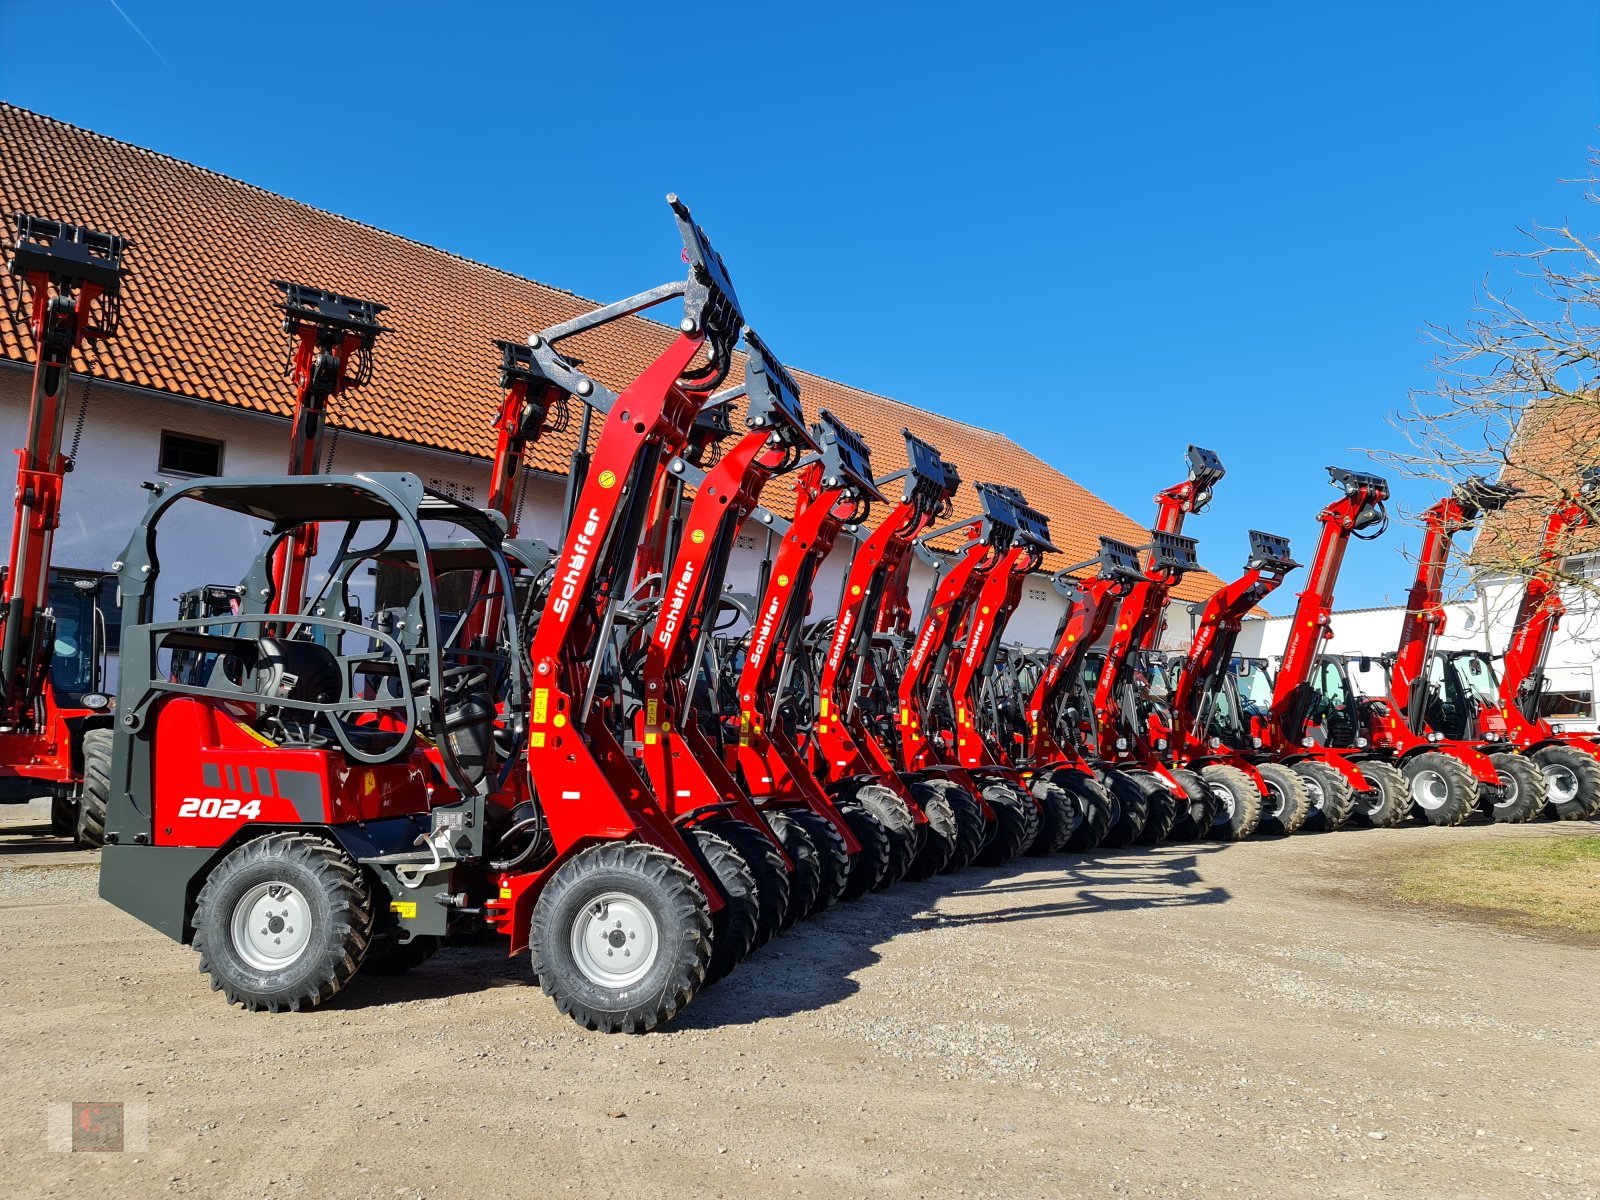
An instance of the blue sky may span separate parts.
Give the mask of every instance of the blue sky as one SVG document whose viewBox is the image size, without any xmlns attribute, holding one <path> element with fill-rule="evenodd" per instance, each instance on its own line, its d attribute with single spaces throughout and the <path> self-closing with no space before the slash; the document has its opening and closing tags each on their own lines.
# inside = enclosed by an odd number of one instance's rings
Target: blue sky
<svg viewBox="0 0 1600 1200">
<path fill-rule="evenodd" d="M 1387 416 L 1430 379 L 1424 324 L 1459 322 L 1518 226 L 1578 213 L 1574 187 L 1600 119 L 1600 8 L 1557 0 L 1525 10 L 1494 3 L 909 5 L 369 4 L 173 4 L 139 0 L 0 0 L 0 95 L 25 106 L 581 294 L 610 300 L 655 280 L 679 253 L 660 196 L 682 193 L 727 259 L 751 322 L 794 365 L 1004 432 L 1142 521 L 1155 489 L 1178 479 L 1188 441 L 1216 448 L 1229 469 L 1212 510 L 1190 522 L 1207 564 L 1227 574 L 1243 559 L 1249 526 L 1289 535 L 1308 557 L 1318 508 L 1333 496 L 1323 465 L 1369 466 L 1360 448 L 1396 444 Z M 1340 608 L 1402 600 L 1410 579 L 1399 550 L 1417 538 L 1401 527 L 1347 557 Z M 1426 485 L 1398 485 L 1401 507 L 1415 510 L 1433 498 Z M 1292 605 L 1295 576 L 1271 607 Z"/>
</svg>

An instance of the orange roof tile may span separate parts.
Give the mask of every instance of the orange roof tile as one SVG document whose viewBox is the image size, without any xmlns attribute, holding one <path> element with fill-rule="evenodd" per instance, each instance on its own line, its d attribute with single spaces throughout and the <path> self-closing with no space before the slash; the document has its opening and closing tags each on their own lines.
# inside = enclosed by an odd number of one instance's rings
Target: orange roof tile
<svg viewBox="0 0 1600 1200">
<path fill-rule="evenodd" d="M 488 459 L 494 447 L 490 421 L 498 403 L 498 358 L 489 342 L 496 337 L 514 339 L 596 307 L 591 301 L 300 203 L 187 163 L 6 104 L 0 104 L 0 212 L 24 211 L 120 234 L 133 242 L 120 334 L 89 365 L 101 377 L 181 396 L 287 417 L 293 397 L 284 374 L 287 344 L 271 306 L 280 296 L 269 280 L 282 278 L 381 302 L 389 307 L 371 384 L 340 396 L 329 419 L 332 426 Z M 879 475 L 905 466 L 900 428 L 908 427 L 956 463 L 965 483 L 986 479 L 1015 485 L 1050 518 L 1057 566 L 1091 557 L 1102 532 L 1135 543 L 1144 540 L 1143 526 L 1003 436 L 793 368 L 809 412 L 828 407 L 869 442 Z M 628 383 L 674 334 L 646 318 L 628 318 L 566 343 L 595 377 L 615 388 Z M 563 475 L 578 431 L 574 420 L 565 433 L 540 440 L 529 465 Z M 17 322 L 0 322 L 0 357 L 25 361 L 30 355 Z M 1176 593 L 1185 600 L 1205 597 L 1220 581 L 1204 571 L 1188 578 Z M 956 515 L 976 513 L 976 496 L 964 485 Z M 17 284 L 5 276 L 0 291 L 14 304 Z"/>
</svg>

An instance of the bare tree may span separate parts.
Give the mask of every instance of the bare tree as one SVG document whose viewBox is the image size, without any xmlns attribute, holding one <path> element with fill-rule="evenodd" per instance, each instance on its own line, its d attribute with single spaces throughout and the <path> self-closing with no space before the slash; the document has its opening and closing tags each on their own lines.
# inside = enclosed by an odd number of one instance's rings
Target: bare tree
<svg viewBox="0 0 1600 1200">
<path fill-rule="evenodd" d="M 1489 476 L 1522 488 L 1522 495 L 1485 521 L 1469 558 L 1475 573 L 1522 575 L 1538 565 L 1547 515 L 1560 504 L 1576 503 L 1590 526 L 1565 539 L 1561 550 L 1572 555 L 1600 547 L 1600 495 L 1581 492 L 1581 469 L 1600 465 L 1600 233 L 1567 221 L 1558 226 L 1535 225 L 1519 230 L 1524 248 L 1499 253 L 1513 264 L 1514 287 L 1499 290 L 1486 280 L 1464 325 L 1429 325 L 1426 332 L 1436 347 L 1434 387 L 1412 393 L 1409 408 L 1393 417 L 1407 447 L 1373 454 L 1404 475 L 1438 481 L 1441 491 L 1471 475 Z M 1575 559 L 1553 572 L 1560 583 L 1600 598 L 1600 582 Z M 1576 181 L 1587 204 L 1600 204 L 1600 151 L 1590 151 L 1589 177 Z"/>
</svg>

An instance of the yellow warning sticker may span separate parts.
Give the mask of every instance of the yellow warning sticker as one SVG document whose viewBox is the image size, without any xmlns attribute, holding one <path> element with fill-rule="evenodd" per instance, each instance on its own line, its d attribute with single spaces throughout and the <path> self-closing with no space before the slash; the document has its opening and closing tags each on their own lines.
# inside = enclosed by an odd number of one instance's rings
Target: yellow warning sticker
<svg viewBox="0 0 1600 1200">
<path fill-rule="evenodd" d="M 654 726 L 658 724 L 659 707 L 659 701 L 655 699 L 649 699 L 646 705 L 646 724 L 649 726 Z"/>
<path fill-rule="evenodd" d="M 501 887 L 499 890 L 499 898 L 503 900 L 508 900 L 513 898 L 512 889 L 508 887 Z"/>
<path fill-rule="evenodd" d="M 830 708 L 829 698 L 825 696 L 820 698 L 820 715 L 825 717 L 829 714 Z"/>
<path fill-rule="evenodd" d="M 706 537 L 704 530 L 700 529 L 696 529 L 691 532 L 690 537 L 692 542 L 698 545 L 704 542 Z"/>
<path fill-rule="evenodd" d="M 376 790 L 377 782 L 375 772 L 369 770 L 364 772 L 363 783 L 363 795 L 369 795 Z"/>
<path fill-rule="evenodd" d="M 547 720 L 549 696 L 549 688 L 537 688 L 534 694 L 532 719 L 534 724 L 544 724 Z"/>
<path fill-rule="evenodd" d="M 389 908 L 391 912 L 397 914 L 403 919 L 410 920 L 416 918 L 417 903 L 409 901 L 391 901 Z"/>
<path fill-rule="evenodd" d="M 598 477 L 598 482 L 602 488 L 609 489 L 615 485 L 616 481 L 616 476 L 610 469 L 601 471 Z"/>
<path fill-rule="evenodd" d="M 546 734 L 541 731 L 536 731 L 531 734 L 531 746 L 534 748 L 544 748 L 546 744 Z"/>
<path fill-rule="evenodd" d="M 779 586 L 787 587 L 790 581 L 788 574 L 780 574 L 778 577 L 778 582 Z"/>
</svg>

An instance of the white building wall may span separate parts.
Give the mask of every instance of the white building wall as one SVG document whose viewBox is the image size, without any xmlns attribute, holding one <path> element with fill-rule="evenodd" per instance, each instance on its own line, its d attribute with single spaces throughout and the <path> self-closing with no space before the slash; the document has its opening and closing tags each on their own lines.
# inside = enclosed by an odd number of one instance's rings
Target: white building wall
<svg viewBox="0 0 1600 1200">
<path fill-rule="evenodd" d="M 1546 669 L 1547 690 L 1571 694 L 1575 703 L 1556 718 L 1573 728 L 1598 728 L 1595 697 L 1600 695 L 1600 598 L 1573 588 L 1563 597 L 1569 609 L 1553 642 Z M 1522 590 L 1520 582 L 1491 577 L 1481 580 L 1477 591 L 1445 605 L 1448 623 L 1439 643 L 1442 649 L 1479 649 L 1500 656 L 1509 643 Z M 1335 612 L 1329 622 L 1334 636 L 1327 644 L 1328 652 L 1352 655 L 1393 653 L 1397 649 L 1405 613 L 1404 606 Z M 1246 621 L 1241 631 L 1237 653 L 1249 657 L 1279 658 L 1285 648 L 1292 616 Z"/>
<path fill-rule="evenodd" d="M 95 382 L 75 470 L 67 476 L 53 566 L 109 573 L 145 509 L 150 494 L 140 485 L 164 478 L 157 467 L 163 430 L 223 443 L 223 473 L 229 477 L 282 474 L 288 453 L 288 421 L 207 403 L 182 401 L 145 390 Z M 163 541 L 160 617 L 171 617 L 179 593 L 206 583 L 233 583 L 243 575 L 258 544 L 241 544 L 223 531 L 237 532 L 236 518 L 209 513 L 200 505 L 176 509 Z M 487 498 L 488 462 L 343 432 L 334 447 L 334 472 L 406 471 L 462 491 L 462 498 L 481 503 Z M 1064 602 L 1044 575 L 1032 579 L 1003 637 L 1035 648 L 1051 646 Z M 520 519 L 521 536 L 559 543 L 564 480 L 537 474 L 529 479 Z M 29 372 L 0 366 L 0 444 L 19 445 L 25 433 Z M 819 571 L 813 593 L 812 620 L 835 612 L 851 549 L 843 538 Z M 736 591 L 753 591 L 766 542 L 758 532 L 743 539 L 731 558 L 728 583 Z M 916 560 L 908 581 L 913 612 L 919 615 L 934 577 L 931 569 Z M 72 382 L 66 418 L 66 441 L 70 443 L 84 382 L 79 377 Z M 1187 635 L 1187 616 L 1174 607 L 1175 628 Z M 13 510 L 5 506 L 0 512 L 7 539 Z"/>
</svg>

